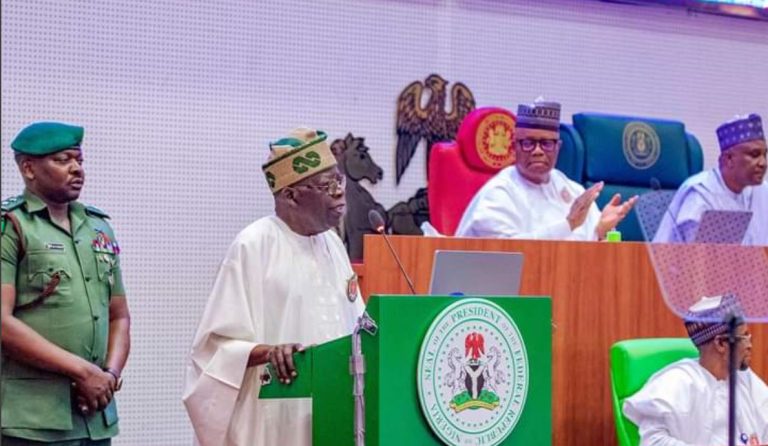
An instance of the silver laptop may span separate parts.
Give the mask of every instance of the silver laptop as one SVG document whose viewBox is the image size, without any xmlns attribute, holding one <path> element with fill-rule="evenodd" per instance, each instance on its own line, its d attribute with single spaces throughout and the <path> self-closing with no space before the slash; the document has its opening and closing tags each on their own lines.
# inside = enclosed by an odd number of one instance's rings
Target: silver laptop
<svg viewBox="0 0 768 446">
<path fill-rule="evenodd" d="M 734 244 L 742 244 L 744 238 L 748 229 L 752 216 L 752 212 L 746 211 L 707 210 L 703 212 L 694 240 L 695 243 Z"/>
<path fill-rule="evenodd" d="M 437 250 L 435 252 L 429 294 L 434 295 L 501 296 L 514 296 L 519 294 L 520 283 L 523 263 L 523 254 L 510 252 L 464 251 L 455 251 Z"/>
</svg>

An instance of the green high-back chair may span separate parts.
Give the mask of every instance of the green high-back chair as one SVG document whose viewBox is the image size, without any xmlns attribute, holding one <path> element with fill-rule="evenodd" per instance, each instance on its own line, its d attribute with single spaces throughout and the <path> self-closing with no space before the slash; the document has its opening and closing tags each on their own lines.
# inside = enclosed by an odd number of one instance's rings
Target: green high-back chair
<svg viewBox="0 0 768 446">
<path fill-rule="evenodd" d="M 578 113 L 573 115 L 573 125 L 561 125 L 560 133 L 562 144 L 556 167 L 574 181 L 588 187 L 599 181 L 605 181 L 605 187 L 596 202 L 601 210 L 615 193 L 620 193 L 624 199 L 649 192 L 655 189 L 674 191 L 690 176 L 701 171 L 703 167 L 703 151 L 696 137 L 686 131 L 684 122 L 652 118 L 602 114 L 598 113 Z M 645 239 L 634 210 L 616 227 L 622 234 L 623 241 L 641 241 Z"/>
<path fill-rule="evenodd" d="M 618 342 L 612 346 L 610 351 L 611 365 L 611 377 L 612 397 L 618 442 L 622 446 L 636 446 L 640 443 L 638 428 L 624 416 L 622 408 L 625 400 L 640 390 L 652 375 L 666 366 L 680 359 L 698 357 L 698 351 L 689 338 L 648 338 L 646 339 L 633 339 Z"/>
</svg>

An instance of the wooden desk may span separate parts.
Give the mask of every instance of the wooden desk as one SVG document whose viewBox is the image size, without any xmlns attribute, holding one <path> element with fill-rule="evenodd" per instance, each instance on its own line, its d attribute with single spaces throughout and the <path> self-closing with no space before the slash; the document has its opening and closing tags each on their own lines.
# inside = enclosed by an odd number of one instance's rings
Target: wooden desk
<svg viewBox="0 0 768 446">
<path fill-rule="evenodd" d="M 553 305 L 553 444 L 579 446 L 616 444 L 611 398 L 609 367 L 609 350 L 612 344 L 623 339 L 646 337 L 685 337 L 686 332 L 680 319 L 667 308 L 662 297 L 644 244 L 630 242 L 616 243 L 443 238 L 392 236 L 391 240 L 415 286 L 417 293 L 427 293 L 435 249 L 506 251 L 522 252 L 525 256 L 520 294 L 552 296 Z M 381 236 L 365 235 L 364 263 L 356 267 L 365 296 L 376 294 L 409 294 L 408 287 Z M 768 375 L 768 325 L 751 326 L 753 337 L 753 369 L 765 380 Z"/>
</svg>

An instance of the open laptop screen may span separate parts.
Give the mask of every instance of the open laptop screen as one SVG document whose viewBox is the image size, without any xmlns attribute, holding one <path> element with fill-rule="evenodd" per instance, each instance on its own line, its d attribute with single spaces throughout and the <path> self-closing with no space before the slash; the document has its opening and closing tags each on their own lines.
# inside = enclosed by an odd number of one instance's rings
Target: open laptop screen
<svg viewBox="0 0 768 446">
<path fill-rule="evenodd" d="M 706 210 L 702 215 L 694 240 L 695 243 L 736 244 L 742 244 L 750 223 L 752 216 L 752 212 L 746 211 Z"/>
<path fill-rule="evenodd" d="M 472 296 L 514 296 L 519 294 L 520 283 L 523 261 L 523 254 L 510 252 L 464 251 L 453 251 L 435 250 L 429 295 L 443 295 L 460 294 Z"/>
</svg>

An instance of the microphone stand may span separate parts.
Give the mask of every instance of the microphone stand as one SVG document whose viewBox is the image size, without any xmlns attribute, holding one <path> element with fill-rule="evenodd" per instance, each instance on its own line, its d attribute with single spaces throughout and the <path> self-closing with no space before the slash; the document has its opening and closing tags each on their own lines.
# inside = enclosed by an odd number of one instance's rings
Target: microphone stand
<svg viewBox="0 0 768 446">
<path fill-rule="evenodd" d="M 729 314 L 726 318 L 728 329 L 729 359 L 729 395 L 728 418 L 728 446 L 736 446 L 736 407 L 737 379 L 736 352 L 739 340 L 736 336 L 736 327 L 743 322 L 739 317 L 733 314 Z"/>
<path fill-rule="evenodd" d="M 409 288 L 412 294 L 416 294 L 414 286 L 409 276 L 405 271 L 401 261 L 396 251 L 395 251 L 388 238 L 383 227 L 377 228 L 377 232 L 382 235 L 390 251 L 394 257 L 399 268 L 403 276 L 406 280 Z"/>
</svg>

